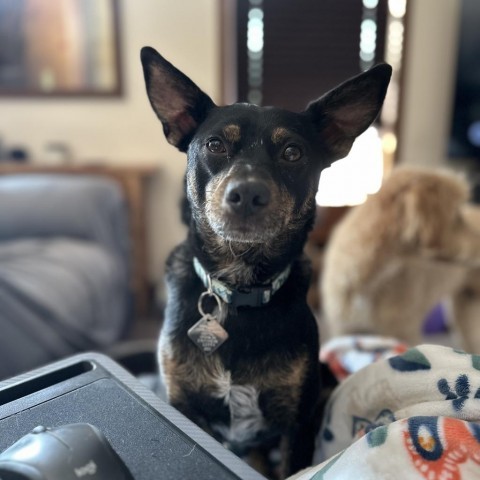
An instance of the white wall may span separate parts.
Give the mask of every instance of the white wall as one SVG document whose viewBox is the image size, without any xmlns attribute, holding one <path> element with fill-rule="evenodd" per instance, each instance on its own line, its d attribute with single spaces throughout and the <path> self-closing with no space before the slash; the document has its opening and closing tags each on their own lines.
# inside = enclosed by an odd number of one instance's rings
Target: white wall
<svg viewBox="0 0 480 480">
<path fill-rule="evenodd" d="M 150 107 L 146 96 L 139 56 L 140 48 L 145 45 L 153 46 L 190 76 L 217 101 L 220 88 L 219 81 L 218 0 L 173 1 L 169 0 L 121 0 L 121 20 L 122 56 L 125 85 L 125 96 L 119 99 L 26 99 L 0 98 L 0 136 L 7 145 L 20 144 L 27 146 L 36 162 L 42 162 L 42 153 L 46 143 L 57 140 L 68 143 L 78 162 L 97 160 L 114 163 L 152 162 L 157 165 L 159 173 L 152 186 L 149 197 L 151 234 L 149 240 L 151 255 L 151 276 L 159 279 L 166 256 L 173 245 L 183 238 L 184 232 L 180 224 L 178 204 L 185 162 L 184 156 L 165 142 L 161 126 Z"/>
<path fill-rule="evenodd" d="M 405 62 L 405 79 L 402 97 L 402 122 L 400 127 L 399 150 L 401 163 L 429 165 L 438 165 L 446 162 L 447 152 L 447 140 L 450 127 L 454 81 L 458 43 L 457 39 L 460 17 L 460 0 L 408 0 L 410 20 L 408 27 L 408 47 Z"/>
</svg>

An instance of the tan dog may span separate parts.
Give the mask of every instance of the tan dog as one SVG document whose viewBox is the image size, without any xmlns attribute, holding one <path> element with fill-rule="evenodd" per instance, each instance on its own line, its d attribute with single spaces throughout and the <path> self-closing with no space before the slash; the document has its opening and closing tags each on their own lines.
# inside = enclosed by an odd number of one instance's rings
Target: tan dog
<svg viewBox="0 0 480 480">
<path fill-rule="evenodd" d="M 480 266 L 480 209 L 468 204 L 469 188 L 465 181 L 451 172 L 401 167 L 395 170 L 387 179 L 378 193 L 348 213 L 334 231 L 327 248 L 321 285 L 322 298 L 325 320 L 331 336 L 355 333 L 374 333 L 392 336 L 412 344 L 420 343 L 422 323 L 431 308 L 446 297 L 452 298 L 455 322 L 466 350 L 480 353 L 480 269 L 476 268 Z"/>
</svg>

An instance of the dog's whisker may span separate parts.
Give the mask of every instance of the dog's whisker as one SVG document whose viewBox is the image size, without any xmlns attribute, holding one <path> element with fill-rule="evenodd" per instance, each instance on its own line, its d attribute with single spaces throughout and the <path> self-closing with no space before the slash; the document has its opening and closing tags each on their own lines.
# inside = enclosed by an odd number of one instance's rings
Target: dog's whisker
<svg viewBox="0 0 480 480">
<path fill-rule="evenodd" d="M 235 252 L 233 244 L 235 242 L 232 240 L 228 240 L 227 243 L 229 247 L 231 253 L 234 258 L 240 258 L 248 253 L 253 249 L 254 245 L 251 244 L 247 249 L 239 253 Z"/>
<path fill-rule="evenodd" d="M 237 255 L 234 250 L 232 245 L 232 241 L 227 241 L 227 243 L 229 247 L 231 253 L 234 258 L 237 258 Z"/>
</svg>

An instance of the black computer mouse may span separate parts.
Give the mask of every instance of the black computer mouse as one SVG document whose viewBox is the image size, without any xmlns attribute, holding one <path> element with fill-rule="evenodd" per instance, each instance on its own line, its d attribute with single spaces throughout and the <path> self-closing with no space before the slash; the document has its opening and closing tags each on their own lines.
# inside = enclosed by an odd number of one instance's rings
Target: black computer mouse
<svg viewBox="0 0 480 480">
<path fill-rule="evenodd" d="M 134 480 L 128 469 L 100 430 L 94 426 L 86 423 L 78 423 L 51 428 L 39 426 L 20 439 L 0 455 L 0 480 L 77 480 L 81 479 L 96 480 Z"/>
</svg>

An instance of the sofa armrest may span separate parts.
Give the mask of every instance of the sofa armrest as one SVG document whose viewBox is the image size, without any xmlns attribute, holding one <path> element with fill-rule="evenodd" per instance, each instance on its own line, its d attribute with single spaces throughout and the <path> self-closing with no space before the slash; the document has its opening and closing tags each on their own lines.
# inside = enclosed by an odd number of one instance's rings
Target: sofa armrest
<svg viewBox="0 0 480 480">
<path fill-rule="evenodd" d="M 96 242 L 124 258 L 128 258 L 129 252 L 128 216 L 126 202 L 121 188 L 115 181 L 97 176 L 43 175 L 19 175 L 0 176 L 0 242 L 22 238 L 69 237 Z"/>
</svg>

